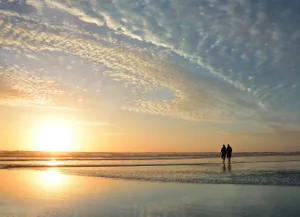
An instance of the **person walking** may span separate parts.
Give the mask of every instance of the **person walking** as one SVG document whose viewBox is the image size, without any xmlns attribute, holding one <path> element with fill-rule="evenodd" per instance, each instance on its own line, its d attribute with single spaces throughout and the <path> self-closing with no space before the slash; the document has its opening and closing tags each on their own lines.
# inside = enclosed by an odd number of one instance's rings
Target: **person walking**
<svg viewBox="0 0 300 217">
<path fill-rule="evenodd" d="M 227 150 L 226 150 L 228 162 L 229 164 L 231 162 L 232 150 L 232 146 L 231 148 L 230 144 L 227 145 Z"/>
<path fill-rule="evenodd" d="M 224 144 L 223 143 L 223 147 L 221 149 L 221 157 L 223 160 L 223 165 L 225 163 L 226 153 L 226 148 Z"/>
</svg>

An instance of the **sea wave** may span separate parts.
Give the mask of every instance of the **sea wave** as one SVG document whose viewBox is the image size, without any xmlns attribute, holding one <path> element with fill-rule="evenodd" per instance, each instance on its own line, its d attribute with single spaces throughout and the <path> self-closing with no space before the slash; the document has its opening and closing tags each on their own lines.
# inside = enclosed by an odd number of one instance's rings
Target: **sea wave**
<svg viewBox="0 0 300 217">
<path fill-rule="evenodd" d="M 126 153 L 108 152 L 109 153 L 97 152 L 89 152 L 61 153 L 27 152 L 22 151 L 18 152 L 6 152 L 0 151 L 0 161 L 37 161 L 41 161 L 57 159 L 66 161 L 79 160 L 104 160 L 102 161 L 109 160 L 154 160 L 187 159 L 210 158 L 220 157 L 220 153 L 212 152 L 205 153 L 199 152 L 186 152 L 182 153 L 178 152 L 162 153 L 129 153 L 131 152 Z M 300 152 L 238 152 L 233 154 L 236 157 L 249 157 L 272 156 L 293 156 L 300 155 Z"/>
<path fill-rule="evenodd" d="M 219 163 L 195 163 L 197 162 L 191 163 L 147 163 L 143 161 L 137 164 L 136 163 L 132 163 L 128 164 L 129 163 L 100 164 L 92 164 L 94 163 L 86 164 L 82 164 L 80 161 L 75 164 L 66 164 L 62 161 L 56 161 L 55 164 L 46 164 L 48 163 L 38 164 L 34 163 L 30 164 L 0 164 L 0 169 L 26 168 L 78 168 L 109 167 L 156 167 L 177 166 L 218 166 L 221 164 Z M 275 163 L 296 162 L 300 162 L 300 158 L 299 160 L 293 159 L 295 160 L 277 160 L 269 161 L 271 160 L 249 161 L 236 161 L 231 165 L 245 164 L 266 163 Z"/>
</svg>

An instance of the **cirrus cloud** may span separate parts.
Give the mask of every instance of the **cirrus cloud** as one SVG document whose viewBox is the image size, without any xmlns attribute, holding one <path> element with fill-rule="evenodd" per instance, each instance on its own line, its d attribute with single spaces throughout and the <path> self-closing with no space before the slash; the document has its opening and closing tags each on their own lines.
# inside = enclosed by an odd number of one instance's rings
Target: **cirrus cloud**
<svg viewBox="0 0 300 217">
<path fill-rule="evenodd" d="M 299 83 L 300 79 L 297 69 L 299 65 L 299 50 L 300 30 L 294 20 L 298 19 L 297 10 L 300 6 L 297 1 L 281 2 L 237 0 L 227 1 L 206 0 L 202 1 L 188 0 L 184 2 L 179 0 L 159 1 L 134 1 L 130 0 L 114 1 L 41 1 L 30 0 L 26 3 L 37 10 L 22 14 L 14 7 L 9 7 L 4 1 L 0 11 L 1 21 L 0 39 L 1 51 L 8 50 L 18 53 L 47 53 L 44 57 L 37 61 L 47 61 L 49 57 L 61 52 L 66 56 L 76 56 L 92 65 L 94 72 L 87 72 L 84 79 L 89 81 L 90 86 L 96 86 L 103 79 L 93 79 L 92 73 L 99 73 L 104 76 L 120 89 L 118 97 L 123 98 L 118 106 L 131 111 L 163 115 L 197 121 L 243 121 L 247 120 L 271 123 L 288 122 L 296 125 L 299 121 L 300 92 Z M 29 76 L 32 72 L 26 73 L 19 67 L 14 67 L 21 76 L 13 77 L 13 73 L 6 75 L 6 79 L 16 83 L 15 90 L 24 91 L 35 99 L 41 100 L 48 105 L 56 104 L 60 90 L 64 93 L 76 89 L 75 82 L 69 82 L 68 91 L 61 90 L 58 86 L 45 85 L 48 79 L 38 82 Z M 92 101 L 105 100 L 105 92 L 101 97 L 93 95 Z M 81 98 L 72 91 L 71 102 Z M 72 23 L 68 26 L 64 25 L 64 20 Z M 91 87 L 86 87 L 83 91 L 90 91 Z M 159 54 L 167 49 L 165 56 Z M 7 70 L 12 66 L 2 66 Z M 16 94 L 16 98 L 24 98 L 21 96 Z M 98 70 L 103 66 L 106 70 Z M 73 69 L 69 64 L 68 69 Z M 60 26 L 58 20 L 62 21 Z"/>
</svg>

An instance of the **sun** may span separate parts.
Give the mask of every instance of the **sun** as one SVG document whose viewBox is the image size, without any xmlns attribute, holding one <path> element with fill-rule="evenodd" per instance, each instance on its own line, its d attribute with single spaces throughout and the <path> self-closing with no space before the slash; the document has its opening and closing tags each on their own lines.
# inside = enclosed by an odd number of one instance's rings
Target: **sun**
<svg viewBox="0 0 300 217">
<path fill-rule="evenodd" d="M 73 128 L 71 124 L 66 121 L 62 120 L 50 120 L 42 123 L 37 129 L 35 133 L 35 141 L 36 149 L 39 151 L 60 152 L 67 151 L 72 151 L 74 148 L 74 141 L 75 133 Z"/>
</svg>

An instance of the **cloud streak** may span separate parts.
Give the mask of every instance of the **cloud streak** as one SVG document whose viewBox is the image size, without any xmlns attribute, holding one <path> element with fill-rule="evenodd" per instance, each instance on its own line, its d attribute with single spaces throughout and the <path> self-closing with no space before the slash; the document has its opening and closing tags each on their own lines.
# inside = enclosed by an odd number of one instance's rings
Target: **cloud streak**
<svg viewBox="0 0 300 217">
<path fill-rule="evenodd" d="M 84 79 L 89 81 L 90 86 L 96 86 L 102 79 L 94 80 L 90 74 L 99 73 L 115 84 L 121 84 L 119 97 L 123 97 L 119 106 L 130 111 L 162 115 L 198 121 L 231 122 L 250 120 L 270 124 L 282 121 L 296 125 L 300 120 L 299 108 L 300 104 L 300 77 L 297 72 L 300 63 L 299 54 L 300 31 L 296 24 L 298 3 L 294 0 L 284 4 L 277 1 L 275 3 L 243 0 L 223 1 L 208 0 L 200 1 L 188 0 L 184 2 L 179 0 L 167 1 L 133 1 L 129 0 L 115 1 L 60 1 L 36 1 L 32 0 L 27 2 L 31 7 L 36 8 L 36 12 L 22 13 L 13 8 L 0 9 L 1 24 L 0 37 L 0 49 L 22 54 L 40 53 L 48 54 L 36 61 L 48 61 L 47 57 L 62 53 L 66 56 L 75 56 L 89 63 L 95 71 L 86 73 Z M 82 90 L 76 92 L 76 84 L 71 82 L 64 89 L 64 84 L 52 78 L 42 78 L 37 74 L 20 67 L 12 66 L 7 63 L 3 65 L 6 89 L 0 89 L 2 96 L 11 94 L 16 98 L 26 99 L 26 97 L 43 102 L 46 106 L 58 105 L 67 97 L 71 105 L 76 105 L 78 101 L 92 92 L 90 87 L 86 87 L 87 94 Z M 105 101 L 105 92 L 101 97 L 93 95 L 89 97 L 92 102 Z M 71 25 L 57 25 L 57 23 L 65 23 L 66 19 Z M 97 70 L 102 66 L 106 70 Z"/>
</svg>

